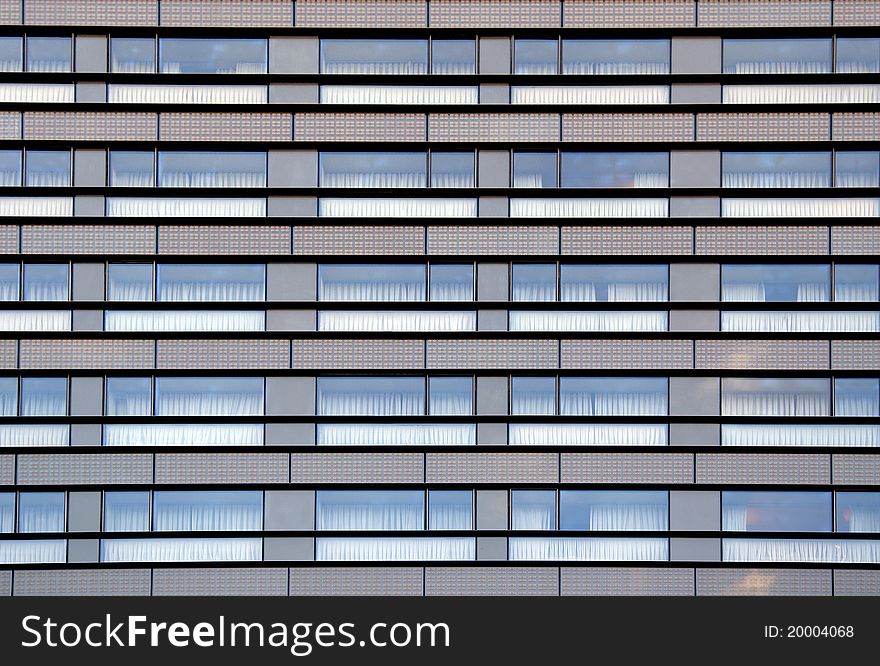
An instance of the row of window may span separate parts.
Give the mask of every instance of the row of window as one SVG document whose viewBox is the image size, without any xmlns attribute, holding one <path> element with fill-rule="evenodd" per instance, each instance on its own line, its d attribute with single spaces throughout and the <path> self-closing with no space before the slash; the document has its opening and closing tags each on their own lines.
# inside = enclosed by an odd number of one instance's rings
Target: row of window
<svg viewBox="0 0 880 666">
<path fill-rule="evenodd" d="M 470 376 L 387 376 L 329 376 L 317 378 L 314 413 L 319 416 L 470 416 L 474 414 L 474 379 Z M 107 377 L 104 413 L 109 416 L 249 416 L 265 414 L 265 378 L 259 377 Z M 669 379 L 665 377 L 511 377 L 509 411 L 511 415 L 612 416 L 664 416 L 668 414 Z M 821 378 L 809 379 L 722 377 L 719 409 L 721 416 L 832 416 L 848 416 L 880 416 L 880 379 Z M 64 377 L 0 377 L 0 416 L 63 416 L 68 414 L 68 380 Z M 305 413 L 305 404 L 295 405 L 296 413 Z M 301 402 L 313 398 L 302 396 Z"/>
<path fill-rule="evenodd" d="M 767 152 L 723 152 L 721 161 L 721 185 L 726 188 L 880 187 L 880 151 Z M 320 152 L 316 180 L 319 186 L 341 188 L 469 188 L 477 186 L 475 152 L 429 152 Z M 513 187 L 544 188 L 664 188 L 670 186 L 670 156 L 668 152 L 640 153 L 558 152 L 514 152 L 509 177 Z M 268 182 L 268 152 L 246 152 L 110 151 L 109 184 L 114 187 L 266 187 Z M 0 186 L 68 186 L 72 185 L 72 151 L 0 151 Z"/>
<path fill-rule="evenodd" d="M 511 530 L 610 531 L 665 531 L 669 529 L 669 494 L 666 490 L 646 491 L 618 490 L 511 490 L 509 498 L 509 526 Z M 264 529 L 264 493 L 260 491 L 107 491 L 103 493 L 103 532 L 193 531 L 240 531 Z M 721 529 L 725 531 L 880 533 L 880 492 L 721 491 Z M 314 521 L 315 530 L 474 530 L 475 498 L 472 490 L 319 490 L 315 492 Z M 23 492 L 17 493 L 0 492 L 0 533 L 48 533 L 65 531 L 65 492 Z"/>
</svg>

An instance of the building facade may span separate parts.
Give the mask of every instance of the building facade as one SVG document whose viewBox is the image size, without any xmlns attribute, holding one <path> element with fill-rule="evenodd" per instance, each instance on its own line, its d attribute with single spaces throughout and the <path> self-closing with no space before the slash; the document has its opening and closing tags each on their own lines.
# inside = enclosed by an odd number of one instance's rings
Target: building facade
<svg viewBox="0 0 880 666">
<path fill-rule="evenodd" d="M 515 595 L 880 595 L 880 111 L 880 0 L 0 0 L 0 594 Z"/>
</svg>

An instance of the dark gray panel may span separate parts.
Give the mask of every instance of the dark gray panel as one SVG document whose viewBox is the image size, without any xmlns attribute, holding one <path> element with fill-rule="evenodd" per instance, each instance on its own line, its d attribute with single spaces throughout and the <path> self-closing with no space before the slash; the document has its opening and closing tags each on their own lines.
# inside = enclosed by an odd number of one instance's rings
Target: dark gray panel
<svg viewBox="0 0 880 666">
<path fill-rule="evenodd" d="M 510 183 L 510 155 L 509 151 L 488 150 L 480 150 L 478 153 L 478 187 L 508 187 Z"/>
<path fill-rule="evenodd" d="M 268 263 L 267 268 L 267 301 L 315 301 L 317 294 L 317 265 L 310 263 Z"/>
<path fill-rule="evenodd" d="M 477 313 L 477 331 L 508 331 L 508 314 L 507 310 L 479 310 Z"/>
<path fill-rule="evenodd" d="M 720 198 L 716 197 L 670 197 L 670 217 L 720 217 Z"/>
<path fill-rule="evenodd" d="M 105 206 L 105 200 L 103 196 L 91 195 L 78 195 L 74 197 L 74 216 L 104 216 Z"/>
<path fill-rule="evenodd" d="M 276 491 L 265 492 L 265 530 L 313 530 L 315 526 L 315 490 Z"/>
<path fill-rule="evenodd" d="M 269 196 L 267 206 L 267 217 L 315 217 L 318 213 L 318 202 L 316 197 L 273 197 Z"/>
<path fill-rule="evenodd" d="M 75 101 L 79 103 L 106 103 L 106 84 L 102 82 L 77 82 L 75 85 Z"/>
<path fill-rule="evenodd" d="M 509 37 L 481 37 L 479 40 L 479 74 L 509 74 L 511 71 L 511 46 Z"/>
<path fill-rule="evenodd" d="M 99 539 L 68 539 L 68 563 L 94 563 L 99 561 Z"/>
<path fill-rule="evenodd" d="M 703 530 L 721 530 L 721 504 L 720 491 L 670 491 L 670 529 L 674 531 L 679 530 L 683 531 L 690 530 L 696 531 Z"/>
<path fill-rule="evenodd" d="M 90 532 L 101 531 L 101 492 L 92 492 L 69 492 L 68 497 L 68 532 Z"/>
<path fill-rule="evenodd" d="M 669 377 L 669 413 L 673 416 L 715 416 L 720 414 L 720 379 L 715 377 Z"/>
<path fill-rule="evenodd" d="M 671 310 L 669 316 L 669 332 L 702 332 L 706 331 L 715 332 L 719 330 L 720 313 L 716 310 Z"/>
<path fill-rule="evenodd" d="M 290 560 L 303 561 L 310 561 L 314 560 L 314 539 L 303 537 L 264 537 L 264 561 L 286 561 Z"/>
<path fill-rule="evenodd" d="M 701 84 L 689 83 L 687 84 L 673 84 L 671 98 L 673 104 L 721 104 L 721 84 Z"/>
<path fill-rule="evenodd" d="M 316 74 L 319 70 L 319 41 L 317 37 L 272 37 L 269 41 L 269 72 L 282 74 Z"/>
<path fill-rule="evenodd" d="M 476 556 L 477 560 L 507 560 L 507 537 L 477 537 L 477 543 Z"/>
<path fill-rule="evenodd" d="M 669 442 L 670 446 L 720 446 L 720 426 L 717 424 L 703 424 L 675 423 L 670 425 Z"/>
<path fill-rule="evenodd" d="M 102 187 L 106 185 L 106 152 L 103 150 L 90 150 L 78 149 L 74 151 L 74 159 L 73 184 L 76 186 L 91 186 Z"/>
<path fill-rule="evenodd" d="M 502 264 L 478 263 L 477 268 L 477 300 L 484 301 L 507 301 L 509 292 L 508 264 Z"/>
<path fill-rule="evenodd" d="M 317 84 L 297 83 L 273 83 L 269 85 L 269 104 L 292 104 L 305 103 L 303 104 L 319 103 L 319 88 Z"/>
<path fill-rule="evenodd" d="M 72 300 L 77 301 L 104 301 L 104 264 L 100 263 L 73 263 L 72 268 Z"/>
<path fill-rule="evenodd" d="M 670 301 L 718 301 L 720 297 L 720 264 L 670 264 Z"/>
<path fill-rule="evenodd" d="M 103 319 L 104 315 L 102 310 L 74 310 L 72 316 L 72 331 L 103 331 Z"/>
<path fill-rule="evenodd" d="M 103 377 L 72 377 L 70 381 L 70 412 L 72 416 L 101 416 L 103 412 Z"/>
<path fill-rule="evenodd" d="M 268 187 L 316 187 L 318 183 L 318 152 L 314 150 L 306 150 L 288 151 L 274 150 L 268 152 Z"/>
<path fill-rule="evenodd" d="M 670 561 L 693 561 L 698 562 L 721 561 L 721 539 L 715 538 L 670 538 Z"/>
<path fill-rule="evenodd" d="M 268 377 L 266 381 L 266 415 L 271 416 L 302 415 L 315 415 L 315 400 L 316 382 L 314 377 Z"/>
<path fill-rule="evenodd" d="M 509 402 L 508 397 L 508 378 L 504 376 L 484 376 L 476 378 L 476 414 L 481 415 L 507 415 Z"/>
<path fill-rule="evenodd" d="M 508 530 L 508 490 L 476 490 L 476 530 Z"/>
<path fill-rule="evenodd" d="M 672 42 L 672 74 L 710 74 L 721 73 L 722 60 L 721 55 L 722 43 L 720 37 L 673 37 Z"/>
<path fill-rule="evenodd" d="M 102 35 L 77 35 L 75 42 L 75 71 L 79 72 L 96 73 L 102 73 L 107 71 L 107 37 Z"/>
<path fill-rule="evenodd" d="M 720 151 L 707 150 L 703 151 L 687 151 L 673 150 L 670 155 L 670 187 L 721 187 L 721 156 Z"/>
<path fill-rule="evenodd" d="M 509 203 L 507 197 L 479 197 L 479 217 L 508 217 Z"/>
</svg>

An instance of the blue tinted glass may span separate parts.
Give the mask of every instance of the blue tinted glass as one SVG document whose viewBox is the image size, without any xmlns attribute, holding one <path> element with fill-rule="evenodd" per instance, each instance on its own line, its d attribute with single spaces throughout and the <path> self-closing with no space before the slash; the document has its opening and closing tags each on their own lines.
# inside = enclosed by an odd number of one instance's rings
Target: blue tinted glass
<svg viewBox="0 0 880 666">
<path fill-rule="evenodd" d="M 466 188 L 475 187 L 474 168 L 474 152 L 431 152 L 431 187 L 436 188 L 447 187 Z"/>
<path fill-rule="evenodd" d="M 25 301 L 63 301 L 69 299 L 69 264 L 34 264 L 26 263 L 24 267 L 24 285 L 23 296 Z"/>
<path fill-rule="evenodd" d="M 830 416 L 830 379 L 793 379 L 775 378 L 771 379 L 751 378 L 722 378 L 722 414 L 726 416 Z"/>
<path fill-rule="evenodd" d="M 110 185 L 116 187 L 152 187 L 154 183 L 154 153 L 146 151 L 110 151 Z"/>
<path fill-rule="evenodd" d="M 26 178 L 25 182 L 26 186 L 49 187 L 64 187 L 70 185 L 71 168 L 69 151 L 26 151 Z"/>
<path fill-rule="evenodd" d="M 65 492 L 24 492 L 19 494 L 18 531 L 30 533 L 41 532 L 64 532 L 65 516 Z"/>
<path fill-rule="evenodd" d="M 430 301 L 474 301 L 474 269 L 473 264 L 432 264 L 430 268 Z"/>
<path fill-rule="evenodd" d="M 427 74 L 428 48 L 427 40 L 337 39 L 321 39 L 321 72 L 334 74 L 338 73 L 351 74 Z"/>
<path fill-rule="evenodd" d="M 662 188 L 669 186 L 669 153 L 571 153 L 563 152 L 561 167 L 562 187 L 587 187 Z"/>
<path fill-rule="evenodd" d="M 670 72 L 670 40 L 577 40 L 563 39 L 563 74 L 596 75 L 641 74 L 662 74 Z"/>
<path fill-rule="evenodd" d="M 476 57 L 475 40 L 471 39 L 463 40 L 436 40 L 432 40 L 432 73 L 437 74 L 476 74 Z"/>
<path fill-rule="evenodd" d="M 835 187 L 880 187 L 880 152 L 864 151 L 852 152 L 839 150 L 836 154 L 835 167 Z"/>
<path fill-rule="evenodd" d="M 668 265 L 590 265 L 562 264 L 560 277 L 561 287 L 561 300 L 571 302 L 633 302 L 637 301 L 660 302 L 668 300 Z"/>
<path fill-rule="evenodd" d="M 348 153 L 321 152 L 319 161 L 320 183 L 321 187 L 358 188 L 423 188 L 427 186 L 427 156 L 425 152 L 413 153 L 368 153 L 364 152 Z"/>
<path fill-rule="evenodd" d="M 554 415 L 556 411 L 556 379 L 552 377 L 513 377 L 511 393 L 511 413 L 515 415 Z"/>
<path fill-rule="evenodd" d="M 220 416 L 263 415 L 263 377 L 229 377 L 163 377 L 156 380 L 155 412 L 157 416 L 192 416 L 215 415 Z"/>
<path fill-rule="evenodd" d="M 729 531 L 803 532 L 830 532 L 832 528 L 832 498 L 829 492 L 722 491 L 722 529 Z"/>
<path fill-rule="evenodd" d="M 560 494 L 560 530 L 605 530 L 609 531 L 642 530 L 660 531 L 668 529 L 668 495 L 666 491 L 570 491 L 562 490 Z"/>
<path fill-rule="evenodd" d="M 44 378 L 29 377 L 21 379 L 21 416 L 62 416 L 67 414 L 67 378 Z"/>
<path fill-rule="evenodd" d="M 557 74 L 558 44 L 557 40 L 537 40 L 515 39 L 515 74 Z"/>
<path fill-rule="evenodd" d="M 21 267 L 19 264 L 0 264 L 0 301 L 15 301 L 19 300 L 19 279 Z"/>
<path fill-rule="evenodd" d="M 815 39 L 724 39 L 723 44 L 723 72 L 737 74 L 822 73 L 832 72 L 832 41 L 829 37 Z"/>
<path fill-rule="evenodd" d="M 880 532 L 880 492 L 837 492 L 837 532 Z"/>
<path fill-rule="evenodd" d="M 161 151 L 159 155 L 158 182 L 160 187 L 265 187 L 267 175 L 267 158 L 265 152 L 171 152 Z"/>
<path fill-rule="evenodd" d="M 834 401 L 834 416 L 880 416 L 880 380 L 875 378 L 869 379 L 843 379 L 839 378 L 835 380 Z"/>
<path fill-rule="evenodd" d="M 111 38 L 111 72 L 137 73 L 151 73 L 156 71 L 155 39 L 151 38 Z"/>
<path fill-rule="evenodd" d="M 108 274 L 108 301 L 135 301 L 140 302 L 153 300 L 153 264 L 116 264 L 110 263 Z"/>
<path fill-rule="evenodd" d="M 758 153 L 724 152 L 722 158 L 722 186 L 730 188 L 796 188 L 831 187 L 831 152 L 764 152 Z"/>
<path fill-rule="evenodd" d="M 473 381 L 471 377 L 430 377 L 429 382 L 429 414 L 434 415 L 471 415 L 473 411 Z"/>
<path fill-rule="evenodd" d="M 161 38 L 159 43 L 160 71 L 164 73 L 239 74 L 261 74 L 267 72 L 267 39 L 195 39 Z"/>
<path fill-rule="evenodd" d="M 830 266 L 826 264 L 806 265 L 791 264 L 741 265 L 722 265 L 722 301 L 777 302 L 825 302 L 830 300 Z"/>
<path fill-rule="evenodd" d="M 152 414 L 152 404 L 151 379 L 147 377 L 108 377 L 106 387 L 106 406 L 105 411 L 108 416 L 148 416 Z"/>
<path fill-rule="evenodd" d="M 835 268 L 835 300 L 843 302 L 877 302 L 880 291 L 880 273 L 876 264 L 837 264 Z"/>
<path fill-rule="evenodd" d="M 263 503 L 263 491 L 155 491 L 153 502 L 153 529 L 157 531 L 223 531 L 256 530 L 262 529 Z"/>
<path fill-rule="evenodd" d="M 316 491 L 316 530 L 424 530 L 424 491 L 418 490 L 404 491 L 347 490 L 343 491 Z"/>
<path fill-rule="evenodd" d="M 265 300 L 265 265 L 261 264 L 157 264 L 157 301 L 180 302 L 205 301 L 232 302 L 253 302 Z"/>
<path fill-rule="evenodd" d="M 527 153 L 515 152 L 514 156 L 513 187 L 540 188 L 555 188 L 557 184 L 557 153 Z"/>
<path fill-rule="evenodd" d="M 425 413 L 425 380 L 421 377 L 319 377 L 317 381 L 318 415 L 345 415 L 404 416 L 421 415 Z"/>
<path fill-rule="evenodd" d="M 667 414 L 667 381 L 666 377 L 648 378 L 626 377 L 560 377 L 560 414 L 576 416 L 610 416 L 621 415 L 644 416 L 658 416 Z"/>
<path fill-rule="evenodd" d="M 429 530 L 470 530 L 473 526 L 473 504 L 472 491 L 468 490 L 442 491 L 432 490 L 428 493 L 429 503 Z"/>
<path fill-rule="evenodd" d="M 71 72 L 72 62 L 71 37 L 27 37 L 27 71 L 32 72 Z"/>
<path fill-rule="evenodd" d="M 0 71 L 5 72 L 17 72 L 22 71 L 22 37 L 0 37 Z"/>
<path fill-rule="evenodd" d="M 149 492 L 143 491 L 135 492 L 104 492 L 104 518 L 103 529 L 108 532 L 131 531 L 150 531 L 150 497 Z"/>
<path fill-rule="evenodd" d="M 544 301 L 556 301 L 556 264 L 513 264 L 512 271 L 512 301 L 529 301 L 533 302 Z"/>
<path fill-rule="evenodd" d="M 19 150 L 6 150 L 0 152 L 0 186 L 9 187 L 21 186 L 22 182 L 22 152 Z"/>
<path fill-rule="evenodd" d="M 875 73 L 880 72 L 880 38 L 837 38 L 837 66 L 836 71 L 842 73 Z"/>
<path fill-rule="evenodd" d="M 556 530 L 556 492 L 552 490 L 513 490 L 511 503 L 512 509 L 512 530 Z"/>
<path fill-rule="evenodd" d="M 15 377 L 0 378 L 0 416 L 18 416 L 18 379 Z"/>
<path fill-rule="evenodd" d="M 318 273 L 318 299 L 322 301 L 366 301 L 370 302 L 391 301 L 426 301 L 426 266 L 422 264 L 340 264 L 321 264 Z"/>
<path fill-rule="evenodd" d="M 15 493 L 9 492 L 7 493 L 0 493 L 0 533 L 10 533 L 14 531 L 15 505 Z"/>
</svg>

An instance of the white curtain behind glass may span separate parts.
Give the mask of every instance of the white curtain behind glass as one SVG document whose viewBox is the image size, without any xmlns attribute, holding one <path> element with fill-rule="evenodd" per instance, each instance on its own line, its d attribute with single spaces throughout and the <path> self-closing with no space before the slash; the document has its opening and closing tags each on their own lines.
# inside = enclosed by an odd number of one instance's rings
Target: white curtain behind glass
<svg viewBox="0 0 880 666">
<path fill-rule="evenodd" d="M 253 85 L 247 86 L 233 85 L 149 85 L 108 84 L 108 103 L 182 104 L 266 104 L 268 100 L 268 90 L 266 85 Z"/>
<path fill-rule="evenodd" d="M 876 533 L 880 532 L 880 507 L 854 506 L 851 509 L 851 515 L 849 521 L 849 531 L 854 532 L 872 532 Z"/>
<path fill-rule="evenodd" d="M 866 199 L 722 199 L 722 217 L 875 217 L 880 215 L 880 199 Z"/>
<path fill-rule="evenodd" d="M 511 86 L 511 104 L 566 104 L 589 105 L 634 104 L 668 104 L 670 99 L 668 86 L 656 85 L 652 86 Z"/>
<path fill-rule="evenodd" d="M 474 424 L 389 424 L 372 423 L 368 424 L 317 424 L 317 445 L 351 446 L 370 445 L 437 446 L 472 445 L 476 443 Z"/>
<path fill-rule="evenodd" d="M 195 561 L 258 561 L 262 559 L 262 538 L 211 538 L 165 539 L 107 539 L 102 541 L 102 562 L 172 562 Z"/>
<path fill-rule="evenodd" d="M 729 416 L 829 416 L 829 399 L 826 394 L 809 392 L 775 392 L 729 391 L 725 390 L 722 394 L 722 415 Z"/>
<path fill-rule="evenodd" d="M 332 503 L 320 502 L 317 513 L 317 530 L 420 530 L 424 528 L 423 507 L 421 503 L 415 504 L 390 501 L 386 503 L 344 502 L 334 500 Z"/>
<path fill-rule="evenodd" d="M 449 560 L 475 560 L 475 542 L 473 538 L 436 538 L 424 537 L 402 538 L 345 538 L 325 537 L 316 539 L 316 560 L 321 561 L 422 561 Z"/>
<path fill-rule="evenodd" d="M 873 447 L 880 446 L 880 426 L 856 424 L 844 425 L 758 425 L 726 424 L 721 427 L 722 446 L 779 446 L 783 447 L 802 446 L 851 447 Z"/>
<path fill-rule="evenodd" d="M 667 415 L 667 395 L 662 392 L 581 392 L 565 391 L 560 394 L 560 411 L 561 415 L 584 416 L 631 415 Z"/>
<path fill-rule="evenodd" d="M 140 501 L 122 502 L 118 499 L 113 501 L 111 509 L 109 504 L 105 503 L 104 522 L 104 530 L 116 532 L 149 530 L 150 520 L 150 510 L 147 502 Z"/>
<path fill-rule="evenodd" d="M 63 540 L 0 540 L 0 564 L 49 563 L 62 563 L 66 561 L 67 542 Z"/>
<path fill-rule="evenodd" d="M 187 331 L 198 332 L 221 331 L 265 331 L 265 312 L 259 311 L 105 311 L 105 331 L 116 331 L 161 332 L 165 331 L 180 332 Z"/>
<path fill-rule="evenodd" d="M 665 531 L 668 527 L 668 512 L 666 504 L 647 504 L 616 503 L 612 504 L 591 504 L 588 509 L 588 530 L 622 531 L 629 530 L 648 531 Z"/>
<path fill-rule="evenodd" d="M 663 302 L 668 300 L 668 287 L 666 282 L 619 282 L 607 284 L 607 302 Z M 596 302 L 598 297 L 594 282 L 566 280 L 561 283 L 561 301 L 568 302 Z"/>
<path fill-rule="evenodd" d="M 320 279 L 320 301 L 355 301 L 378 302 L 382 301 L 415 302 L 426 300 L 426 286 L 424 280 L 416 281 L 407 281 L 399 280 L 389 281 L 371 278 L 364 276 L 359 280 L 350 279 L 342 280 Z"/>
<path fill-rule="evenodd" d="M 198 279 L 171 279 L 163 278 L 160 282 L 158 288 L 158 300 L 172 302 L 211 301 L 234 302 L 258 302 L 264 300 L 264 287 L 263 282 L 226 280 Z M 149 285 L 145 283 L 139 283 L 148 289 Z M 139 291 L 143 294 L 143 288 Z"/>
<path fill-rule="evenodd" d="M 447 104 L 476 104 L 478 100 L 478 86 L 416 86 L 340 85 L 323 85 L 320 92 L 322 104 L 391 104 L 414 105 Z"/>
<path fill-rule="evenodd" d="M 263 426 L 256 424 L 201 424 L 197 425 L 181 424 L 108 424 L 103 426 L 104 446 L 259 446 L 263 444 Z"/>
<path fill-rule="evenodd" d="M 575 217 L 579 218 L 660 217 L 668 217 L 668 199 L 515 199 L 510 199 L 510 217 Z"/>
<path fill-rule="evenodd" d="M 423 188 L 427 186 L 427 177 L 424 170 L 415 172 L 395 171 L 331 171 L 326 169 L 321 172 L 321 186 L 329 188 Z"/>
<path fill-rule="evenodd" d="M 477 217 L 477 199 L 348 199 L 320 198 L 319 203 L 319 216 L 324 217 Z"/>
<path fill-rule="evenodd" d="M 11 103 L 30 103 L 35 102 L 58 103 L 74 103 L 74 84 L 26 84 L 4 83 L 0 88 L 0 102 Z"/>
<path fill-rule="evenodd" d="M 549 504 L 545 502 L 530 502 L 517 499 L 512 506 L 512 524 L 515 530 L 550 530 L 555 528 L 555 504 Z"/>
<path fill-rule="evenodd" d="M 509 560 L 586 561 L 661 561 L 668 560 L 668 540 L 664 538 L 607 538 L 547 537 L 510 537 L 509 542 Z"/>
<path fill-rule="evenodd" d="M 209 199 L 205 198 L 193 199 L 169 198 L 131 198 L 107 197 L 107 217 L 266 217 L 266 199 Z"/>
<path fill-rule="evenodd" d="M 246 503 L 235 503 L 227 500 L 215 501 L 209 496 L 204 499 L 194 498 L 188 502 L 175 503 L 157 502 L 154 508 L 154 529 L 158 531 L 222 531 L 259 530 L 262 526 L 262 504 Z"/>
<path fill-rule="evenodd" d="M 732 562 L 820 562 L 843 563 L 880 563 L 880 541 L 805 539 L 723 539 L 723 561 Z"/>
<path fill-rule="evenodd" d="M 14 501 L 12 502 L 0 501 L 0 533 L 10 533 L 14 531 Z"/>
<path fill-rule="evenodd" d="M 835 416 L 873 416 L 880 413 L 880 398 L 877 393 L 869 392 L 844 391 L 838 390 L 835 393 L 835 401 L 834 412 Z"/>
<path fill-rule="evenodd" d="M 28 503 L 20 502 L 18 531 L 30 533 L 51 532 L 59 532 L 64 531 L 65 517 L 65 503 L 44 502 Z"/>
<path fill-rule="evenodd" d="M 371 391 L 363 384 L 359 384 L 357 388 L 349 390 L 328 389 L 322 388 L 319 393 L 318 415 L 373 415 L 377 416 L 400 415 L 418 415 L 424 413 L 424 390 L 381 390 Z"/>
<path fill-rule="evenodd" d="M 23 311 L 6 310 L 8 311 L 0 311 L 0 331 L 71 331 L 71 315 L 70 311 L 57 310 L 47 311 L 21 310 Z"/>
<path fill-rule="evenodd" d="M 223 171 L 219 170 L 193 171 L 172 171 L 163 169 L 160 174 L 159 187 L 266 187 L 266 174 L 262 171 L 235 171 L 231 170 Z"/>
<path fill-rule="evenodd" d="M 722 186 L 726 188 L 792 188 L 831 187 L 830 172 L 818 172 L 796 171 L 789 172 L 771 171 L 754 171 L 750 172 L 728 171 L 723 174 Z"/>
<path fill-rule="evenodd" d="M 628 311 L 598 312 L 594 311 L 576 312 L 552 311 L 545 312 L 511 311 L 509 315 L 509 330 L 514 331 L 552 331 L 609 332 L 613 331 L 628 332 L 658 332 L 667 330 L 667 313 L 663 311 L 634 312 Z"/>
<path fill-rule="evenodd" d="M 721 330 L 727 332 L 876 332 L 880 327 L 880 312 L 787 312 L 771 311 L 767 312 L 751 311 L 726 311 L 721 313 Z"/>
<path fill-rule="evenodd" d="M 468 530 L 472 529 L 472 508 L 470 504 L 465 505 L 456 503 L 436 502 L 429 502 L 429 528 L 433 530 Z"/>
<path fill-rule="evenodd" d="M 786 104 L 873 103 L 880 102 L 880 86 L 874 85 L 838 84 L 840 85 L 723 85 L 723 104 Z"/>
<path fill-rule="evenodd" d="M 72 215 L 73 209 L 73 197 L 0 197 L 0 217 L 68 217 Z"/>
<path fill-rule="evenodd" d="M 880 297 L 880 293 L 876 282 L 842 282 L 838 280 L 835 284 L 835 300 L 843 302 L 876 302 Z"/>
<path fill-rule="evenodd" d="M 395 332 L 476 331 L 476 312 L 449 312 L 437 311 L 415 312 L 380 311 L 320 311 L 318 315 L 318 331 L 356 331 Z"/>
<path fill-rule="evenodd" d="M 52 446 L 65 446 L 69 444 L 69 425 L 18 424 L 0 425 L 0 447 L 29 447 Z"/>
<path fill-rule="evenodd" d="M 593 445 L 600 446 L 665 446 L 667 442 L 667 430 L 665 425 L 659 424 L 509 424 L 509 445 L 535 445 L 566 446 Z"/>
<path fill-rule="evenodd" d="M 67 399 L 66 391 L 62 393 L 56 391 L 48 390 L 38 391 L 34 389 L 22 392 L 21 401 L 21 416 L 44 416 L 67 415 Z"/>
</svg>

